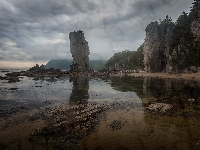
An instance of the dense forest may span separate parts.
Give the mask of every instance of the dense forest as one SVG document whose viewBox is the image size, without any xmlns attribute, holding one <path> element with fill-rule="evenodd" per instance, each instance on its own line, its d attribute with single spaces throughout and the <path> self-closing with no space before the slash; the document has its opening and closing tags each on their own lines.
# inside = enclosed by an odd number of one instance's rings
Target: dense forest
<svg viewBox="0 0 200 150">
<path fill-rule="evenodd" d="M 117 66 L 121 68 L 128 69 L 142 69 L 144 68 L 143 63 L 144 56 L 143 55 L 143 44 L 136 50 L 138 51 L 131 51 L 127 50 L 120 52 L 114 54 L 106 63 L 105 67 L 115 67 Z"/>
<path fill-rule="evenodd" d="M 200 15 L 200 0 L 195 0 L 189 14 L 184 12 L 180 15 L 175 23 L 174 22 L 172 45 L 172 49 L 170 52 L 171 56 L 172 55 L 173 60 L 173 65 L 176 65 L 179 70 L 192 66 L 200 66 L 200 43 L 199 39 L 197 39 L 192 31 L 192 25 L 194 21 L 199 19 Z M 170 22 L 166 22 L 166 24 L 172 24 L 171 21 Z M 166 21 L 167 17 L 165 20 Z"/>
<path fill-rule="evenodd" d="M 194 5 L 192 8 L 190 13 L 182 12 L 182 13 L 174 23 L 171 18 L 167 16 L 164 20 L 160 21 L 159 26 L 164 29 L 162 30 L 164 35 L 166 35 L 168 29 L 172 30 L 171 33 L 172 31 L 171 47 L 169 53 L 171 57 L 172 55 L 172 64 L 174 67 L 175 65 L 178 70 L 182 70 L 191 66 L 200 66 L 200 42 L 194 35 L 191 30 L 191 25 L 195 19 L 198 19 L 198 13 L 200 10 L 199 5 L 199 1 L 195 1 Z"/>
</svg>

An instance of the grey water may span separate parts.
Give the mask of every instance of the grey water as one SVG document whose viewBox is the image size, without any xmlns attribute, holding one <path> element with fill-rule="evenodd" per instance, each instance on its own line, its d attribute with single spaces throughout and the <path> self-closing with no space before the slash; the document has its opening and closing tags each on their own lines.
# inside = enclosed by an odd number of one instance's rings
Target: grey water
<svg viewBox="0 0 200 150">
<path fill-rule="evenodd" d="M 13 83 L 9 83 L 5 80 L 0 80 L 0 148 L 9 149 L 25 149 L 29 148 L 36 149 L 65 149 L 65 147 L 58 147 L 59 143 L 54 142 L 47 147 L 40 143 L 32 142 L 27 140 L 28 136 L 35 128 L 43 128 L 42 120 L 38 120 L 38 123 L 24 120 L 15 124 L 13 120 L 23 114 L 30 115 L 47 107 L 53 107 L 59 104 L 68 105 L 73 104 L 79 101 L 101 103 L 111 103 L 128 104 L 106 112 L 106 119 L 101 120 L 97 128 L 98 130 L 78 140 L 78 149 L 167 149 L 199 149 L 200 141 L 200 83 L 194 81 L 190 81 L 178 79 L 166 79 L 146 77 L 132 77 L 126 76 L 121 78 L 117 77 L 105 79 L 95 78 L 91 79 L 80 77 L 69 78 L 64 76 L 59 78 L 45 77 L 29 77 L 21 76 L 19 82 Z M 118 122 L 123 127 L 118 128 L 114 131 L 109 130 L 112 124 Z M 161 108 L 155 106 L 154 104 L 168 105 L 172 106 L 172 110 L 166 108 L 163 112 Z M 24 129 L 25 133 L 21 134 L 18 132 Z M 148 110 L 151 105 L 154 110 Z M 1 72 L 1 77 L 6 74 Z M 65 141 L 66 145 L 70 146 L 70 141 L 67 145 Z M 92 140 L 96 137 L 99 137 L 95 140 Z"/>
</svg>

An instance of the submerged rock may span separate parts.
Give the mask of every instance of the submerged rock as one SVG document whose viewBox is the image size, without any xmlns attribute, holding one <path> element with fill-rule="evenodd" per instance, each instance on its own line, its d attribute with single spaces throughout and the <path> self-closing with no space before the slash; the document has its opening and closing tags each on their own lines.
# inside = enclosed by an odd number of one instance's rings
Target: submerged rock
<svg viewBox="0 0 200 150">
<path fill-rule="evenodd" d="M 114 120 L 111 124 L 107 126 L 107 128 L 113 131 L 118 130 L 119 130 L 124 126 L 126 122 L 123 122 L 118 120 Z"/>
</svg>

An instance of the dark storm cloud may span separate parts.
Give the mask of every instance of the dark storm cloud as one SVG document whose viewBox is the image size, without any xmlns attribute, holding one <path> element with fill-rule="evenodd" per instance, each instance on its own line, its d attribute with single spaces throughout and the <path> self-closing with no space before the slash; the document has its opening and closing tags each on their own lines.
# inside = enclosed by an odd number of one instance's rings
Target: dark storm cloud
<svg viewBox="0 0 200 150">
<path fill-rule="evenodd" d="M 163 18 L 157 18 L 164 15 L 164 17 L 168 14 L 162 13 L 162 8 L 165 9 L 167 9 L 166 8 L 170 10 L 171 8 L 174 12 L 173 8 L 176 9 L 178 9 L 174 7 L 179 3 L 183 3 L 182 4 L 186 3 L 186 5 L 188 5 L 188 1 L 178 0 L 143 0 L 139 1 L 128 1 L 125 6 L 127 7 L 121 7 L 112 15 L 108 16 L 104 18 L 103 23 L 106 25 L 119 23 L 121 21 L 125 21 L 137 18 L 145 20 L 147 19 L 149 20 L 153 20 L 155 21 L 159 19 L 165 19 Z M 120 11 L 118 10 L 125 11 L 125 13 L 120 13 Z M 172 17 L 175 15 L 177 16 L 177 14 L 172 14 L 171 15 Z M 181 8 L 177 8 L 180 9 L 181 11 L 185 11 Z M 117 4 L 115 3 L 117 6 L 119 2 Z M 170 12 L 168 12 L 169 14 L 170 14 Z M 179 13 L 178 15 L 180 15 Z"/>
<path fill-rule="evenodd" d="M 53 40 L 55 35 L 60 32 L 64 32 L 62 27 L 68 23 L 66 22 L 59 22 L 60 20 L 59 16 L 63 15 L 70 16 L 74 16 L 78 14 L 88 13 L 94 10 L 96 6 L 94 3 L 84 0 L 80 2 L 77 0 L 70 1 L 62 0 L 55 1 L 43 0 L 44 1 L 36 0 L 29 1 L 27 0 L 20 0 L 18 1 L 12 0 L 8 1 L 1 1 L 0 10 L 0 38 L 5 41 L 5 39 L 14 40 L 18 44 L 17 48 L 21 47 L 26 53 L 26 51 L 23 46 L 30 44 L 36 45 L 35 49 L 36 48 L 44 46 L 37 43 L 34 44 L 34 38 L 44 36 L 48 38 Z M 5 48 L 6 43 L 3 43 L 0 45 L 2 49 L 6 49 Z M 41 58 L 39 54 L 38 56 L 39 60 Z M 8 59 L 7 57 L 4 59 Z M 55 37 L 58 38 L 60 37 Z"/>
<path fill-rule="evenodd" d="M 48 29 L 49 25 L 53 24 L 53 20 L 58 26 L 59 19 L 57 19 L 57 16 L 61 15 L 65 15 L 69 16 L 76 15 L 82 13 L 89 13 L 89 12 L 94 10 L 96 6 L 95 4 L 86 0 L 81 1 L 75 0 L 71 1 L 67 0 L 56 0 L 58 1 L 45 0 L 39 1 L 41 0 L 10 0 L 12 1 L 4 2 L 0 7 L 1 12 L 0 19 L 0 31 L 4 32 L 0 32 L 1 36 L 8 36 L 9 32 L 12 36 L 14 35 L 15 37 L 20 36 L 18 32 L 18 30 L 27 30 L 31 29 L 32 25 L 34 29 L 40 29 L 44 28 Z M 33 22 L 34 24 L 35 22 L 39 24 L 38 26 L 34 26 L 33 26 Z M 47 20 L 48 24 L 44 24 Z"/>
<path fill-rule="evenodd" d="M 156 9 L 163 6 L 163 3 L 160 2 L 160 0 L 158 2 L 158 0 L 156 1 L 141 1 L 134 3 L 129 4 L 128 8 L 127 6 L 128 11 L 127 12 L 123 14 L 117 13 L 113 16 L 111 16 L 107 18 L 109 22 L 115 23 L 120 21 L 124 21 L 138 17 L 139 19 L 142 16 L 146 15 L 150 13 L 154 14 L 155 13 L 155 9 Z"/>
<path fill-rule="evenodd" d="M 69 32 L 80 29 L 84 31 L 85 35 L 90 47 L 91 53 L 95 56 L 101 56 L 101 58 L 108 59 L 117 50 L 125 50 L 123 49 L 136 50 L 142 42 L 145 36 L 145 30 L 146 25 L 161 18 L 162 20 L 167 15 L 172 16 L 172 18 L 176 18 L 183 11 L 191 6 L 192 0 L 122 0 L 98 0 L 94 1 L 84 0 L 27 0 L 0 0 L 0 48 L 1 60 L 21 60 L 24 58 L 27 60 L 47 61 L 51 59 L 66 58 L 70 58 L 69 47 L 69 37 L 68 39 Z"/>
<path fill-rule="evenodd" d="M 21 13 L 27 14 L 32 17 L 46 17 L 54 15 L 66 14 L 70 16 L 73 15 L 75 15 L 79 13 L 86 13 L 91 11 L 95 9 L 96 7 L 96 5 L 92 2 L 87 1 L 89 0 L 80 0 L 82 1 L 76 0 L 53 0 L 19 0 L 12 0 L 12 4 L 13 6 L 21 11 Z"/>
<path fill-rule="evenodd" d="M 14 41 L 8 38 L 4 38 L 0 39 L 0 52 L 1 60 L 6 60 L 10 61 L 15 60 L 21 61 L 27 59 L 29 57 L 30 59 L 30 56 L 22 51 L 18 44 Z"/>
</svg>

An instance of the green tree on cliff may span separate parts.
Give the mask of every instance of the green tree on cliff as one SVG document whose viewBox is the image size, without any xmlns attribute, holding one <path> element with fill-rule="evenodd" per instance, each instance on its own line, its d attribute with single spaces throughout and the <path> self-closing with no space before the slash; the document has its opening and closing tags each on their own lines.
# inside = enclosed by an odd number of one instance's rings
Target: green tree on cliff
<svg viewBox="0 0 200 150">
<path fill-rule="evenodd" d="M 191 14 L 189 14 L 192 19 L 194 19 L 198 18 L 198 16 L 200 12 L 200 0 L 194 0 L 193 4 L 192 2 L 193 6 L 191 8 L 190 13 Z"/>
<path fill-rule="evenodd" d="M 195 39 L 193 34 L 191 31 L 191 24 L 194 20 L 194 18 L 199 11 L 198 8 L 200 8 L 200 3 L 199 1 L 195 1 L 194 5 L 190 13 L 188 14 L 184 12 L 180 15 L 175 23 L 175 27 L 173 33 L 173 45 L 174 51 L 170 51 L 172 52 L 176 52 L 176 56 L 177 56 L 173 61 L 174 65 L 176 65 L 177 66 L 179 70 L 190 67 L 191 66 L 198 66 L 200 65 L 199 42 L 195 41 Z"/>
<path fill-rule="evenodd" d="M 160 25 L 165 24 L 171 24 L 172 22 L 172 20 L 170 16 L 169 18 L 168 14 L 165 19 L 161 20 L 162 19 L 159 19 L 160 23 Z"/>
<path fill-rule="evenodd" d="M 177 66 L 177 69 L 181 70 L 187 67 L 188 61 L 186 61 L 186 57 L 187 58 L 189 54 L 189 50 L 192 46 L 193 45 L 192 40 L 193 42 L 193 36 L 191 32 L 190 27 L 191 21 L 187 13 L 183 12 L 178 18 L 176 22 L 175 23 L 175 27 L 173 31 L 173 51 L 169 52 L 172 54 L 172 53 L 176 53 L 176 57 L 173 58 L 173 64 Z"/>
<path fill-rule="evenodd" d="M 120 52 L 114 54 L 107 62 L 105 66 L 106 67 L 115 67 L 115 64 L 117 64 L 121 67 L 123 67 L 124 64 L 125 66 L 125 68 L 128 69 L 142 69 L 144 68 L 143 63 L 144 56 L 143 55 L 143 44 L 136 50 L 138 51 L 131 51 L 127 50 Z"/>
<path fill-rule="evenodd" d="M 194 38 L 194 36 L 190 38 L 193 40 L 191 40 L 190 45 L 190 52 L 187 58 L 188 60 L 188 64 L 189 62 L 190 66 L 200 66 L 200 41 Z M 200 0 L 194 0 L 193 5 L 191 9 L 189 14 L 190 24 L 190 26 L 192 22 L 196 20 L 199 20 L 200 18 Z"/>
<path fill-rule="evenodd" d="M 162 19 L 158 19 L 160 20 L 159 25 L 160 27 L 160 31 L 163 37 L 165 37 L 166 33 L 167 35 L 167 30 L 170 26 L 174 25 L 174 21 L 173 23 L 171 17 L 170 16 L 169 18 L 168 14 L 165 19 L 161 20 Z"/>
</svg>

